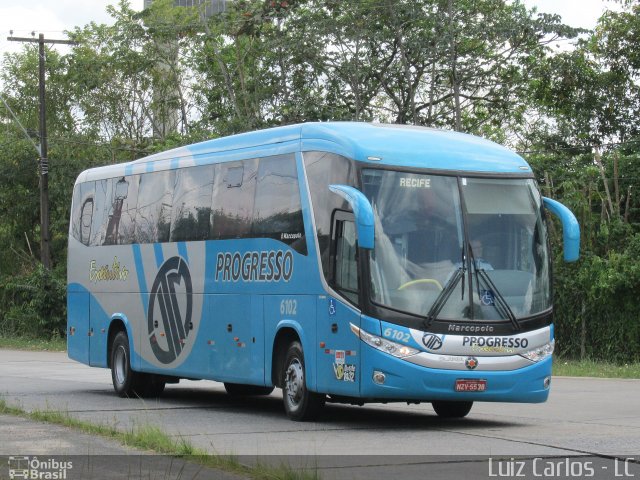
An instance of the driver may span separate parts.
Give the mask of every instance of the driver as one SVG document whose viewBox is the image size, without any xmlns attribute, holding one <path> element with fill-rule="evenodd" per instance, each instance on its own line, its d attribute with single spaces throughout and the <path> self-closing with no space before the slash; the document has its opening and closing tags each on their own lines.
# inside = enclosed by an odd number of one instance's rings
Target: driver
<svg viewBox="0 0 640 480">
<path fill-rule="evenodd" d="M 476 269 L 489 271 L 490 270 L 494 270 L 493 266 L 489 262 L 483 258 L 483 247 L 482 242 L 478 239 L 470 240 L 470 244 L 473 257 L 471 257 L 475 259 L 475 265 Z"/>
</svg>

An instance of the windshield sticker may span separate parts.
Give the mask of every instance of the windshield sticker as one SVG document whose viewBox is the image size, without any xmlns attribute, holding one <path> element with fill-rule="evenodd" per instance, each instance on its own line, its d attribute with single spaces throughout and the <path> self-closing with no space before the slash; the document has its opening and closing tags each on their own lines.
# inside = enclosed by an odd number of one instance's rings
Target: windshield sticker
<svg viewBox="0 0 640 480">
<path fill-rule="evenodd" d="M 481 290 L 480 293 L 480 298 L 482 305 L 487 306 L 495 306 L 495 296 L 492 290 Z"/>
<path fill-rule="evenodd" d="M 400 177 L 400 187 L 407 188 L 430 188 L 430 178 L 420 178 L 404 177 Z"/>
<path fill-rule="evenodd" d="M 240 280 L 247 282 L 277 282 L 283 280 L 288 283 L 293 273 L 294 263 L 294 258 L 291 251 L 273 251 L 251 252 L 247 252 L 243 254 L 236 252 L 217 253 L 215 280 L 225 282 L 231 281 L 236 282 Z"/>
</svg>

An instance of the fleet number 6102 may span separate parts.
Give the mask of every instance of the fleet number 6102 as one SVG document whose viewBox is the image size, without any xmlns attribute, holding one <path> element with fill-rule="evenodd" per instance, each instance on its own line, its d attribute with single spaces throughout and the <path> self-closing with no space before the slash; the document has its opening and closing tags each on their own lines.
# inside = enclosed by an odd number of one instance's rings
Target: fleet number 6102
<svg viewBox="0 0 640 480">
<path fill-rule="evenodd" d="M 280 315 L 297 315 L 297 300 L 293 299 L 283 299 L 280 304 Z"/>
<path fill-rule="evenodd" d="M 390 338 L 404 342 L 409 342 L 410 338 L 410 333 L 401 331 L 390 328 L 386 328 L 383 333 L 383 337 Z"/>
</svg>

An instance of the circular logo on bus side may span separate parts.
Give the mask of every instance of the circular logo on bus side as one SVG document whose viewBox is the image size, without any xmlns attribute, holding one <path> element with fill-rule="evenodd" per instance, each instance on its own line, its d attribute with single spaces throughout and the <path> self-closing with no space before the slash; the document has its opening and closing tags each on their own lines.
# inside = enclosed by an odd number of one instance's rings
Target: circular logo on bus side
<svg viewBox="0 0 640 480">
<path fill-rule="evenodd" d="M 442 347 L 443 343 L 443 337 L 434 334 L 426 333 L 423 336 L 422 341 L 425 347 L 430 350 L 438 350 Z"/>
<path fill-rule="evenodd" d="M 148 311 L 148 330 L 151 349 L 158 360 L 164 364 L 169 364 L 178 358 L 183 350 L 187 338 L 191 329 L 192 303 L 192 285 L 191 278 L 187 263 L 182 257 L 174 256 L 163 263 L 158 272 L 154 281 L 149 300 Z"/>
</svg>

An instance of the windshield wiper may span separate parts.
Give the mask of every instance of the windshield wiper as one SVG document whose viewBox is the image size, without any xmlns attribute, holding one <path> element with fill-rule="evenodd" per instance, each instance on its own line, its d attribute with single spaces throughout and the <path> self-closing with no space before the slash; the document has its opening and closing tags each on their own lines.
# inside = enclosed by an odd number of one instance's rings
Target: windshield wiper
<svg viewBox="0 0 640 480">
<path fill-rule="evenodd" d="M 489 276 L 488 272 L 483 268 L 478 268 L 478 264 L 476 262 L 476 258 L 471 247 L 471 243 L 469 243 L 469 255 L 471 258 L 471 263 L 476 274 L 476 283 L 478 286 L 478 297 L 482 298 L 480 291 L 480 283 L 478 280 L 478 275 L 488 285 L 494 298 L 492 303 L 500 315 L 509 319 L 516 330 L 520 330 L 520 323 L 509 306 L 509 305 Z"/>
<path fill-rule="evenodd" d="M 521 326 L 507 302 L 484 269 L 480 269 L 476 267 L 476 273 L 484 280 L 491 290 L 491 292 L 494 296 L 493 305 L 503 317 L 507 317 L 511 322 L 516 330 L 520 330 Z"/>
<path fill-rule="evenodd" d="M 468 248 L 471 261 L 474 270 L 475 270 L 478 295 L 481 299 L 480 284 L 478 277 L 479 276 L 485 281 L 494 297 L 492 304 L 500 314 L 501 316 L 509 319 L 516 330 L 520 330 L 520 325 L 512 310 L 503 296 L 497 288 L 489 276 L 484 268 L 479 268 L 475 258 L 471 244 L 469 244 Z"/>
<path fill-rule="evenodd" d="M 462 252 L 463 261 L 460 267 L 455 272 L 453 276 L 449 279 L 440 293 L 432 305 L 423 324 L 424 328 L 427 329 L 436 318 L 444 306 L 462 278 L 464 278 L 465 267 L 464 258 L 464 249 Z M 462 297 L 464 300 L 464 283 L 463 281 L 462 292 Z"/>
</svg>

